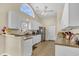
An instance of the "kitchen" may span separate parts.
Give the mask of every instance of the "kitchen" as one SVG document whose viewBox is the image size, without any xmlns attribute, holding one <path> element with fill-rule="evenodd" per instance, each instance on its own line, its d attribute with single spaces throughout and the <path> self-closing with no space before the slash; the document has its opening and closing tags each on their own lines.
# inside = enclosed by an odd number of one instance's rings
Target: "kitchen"
<svg viewBox="0 0 79 59">
<path fill-rule="evenodd" d="M 77 3 L 70 3 L 72 4 L 66 3 L 2 3 L 4 4 L 0 4 L 0 9 L 1 7 L 0 12 L 0 56 L 67 56 L 71 55 L 70 56 L 74 55 L 76 56 L 78 55 L 79 57 L 79 51 L 78 53 L 79 45 L 78 47 L 79 43 L 78 39 L 79 31 L 78 33 L 79 29 L 79 22 L 78 24 L 79 15 L 78 17 L 79 4 Z"/>
</svg>

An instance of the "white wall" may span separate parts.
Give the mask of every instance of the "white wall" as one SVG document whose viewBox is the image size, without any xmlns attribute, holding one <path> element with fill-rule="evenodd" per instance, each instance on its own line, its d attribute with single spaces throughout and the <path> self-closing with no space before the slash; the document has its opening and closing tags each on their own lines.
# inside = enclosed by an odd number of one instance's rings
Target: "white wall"
<svg viewBox="0 0 79 59">
<path fill-rule="evenodd" d="M 44 27 L 45 25 L 46 27 L 50 25 L 51 25 L 55 26 L 56 24 L 56 17 L 51 17 L 53 18 L 47 18 L 41 19 L 41 21 Z"/>
</svg>

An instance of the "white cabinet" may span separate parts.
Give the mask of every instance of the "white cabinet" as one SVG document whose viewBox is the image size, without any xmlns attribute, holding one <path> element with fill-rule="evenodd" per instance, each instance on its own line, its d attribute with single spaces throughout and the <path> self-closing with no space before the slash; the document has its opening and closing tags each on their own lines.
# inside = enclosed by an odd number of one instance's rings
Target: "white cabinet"
<svg viewBox="0 0 79 59">
<path fill-rule="evenodd" d="M 26 36 L 26 40 L 24 37 L 16 37 L 11 35 L 7 35 L 9 36 L 6 36 L 6 44 L 5 53 L 6 53 L 13 56 L 31 56 L 32 54 L 32 39 L 31 38 L 27 38 Z"/>
<path fill-rule="evenodd" d="M 17 28 L 18 22 L 18 16 L 16 12 L 10 11 L 8 13 L 8 27 L 11 28 Z"/>
<path fill-rule="evenodd" d="M 67 27 L 68 27 L 69 23 L 69 4 L 67 2 L 64 7 L 64 10 L 62 15 L 61 24 L 61 29 L 63 29 Z"/>
<path fill-rule="evenodd" d="M 21 50 L 22 50 L 21 46 L 22 42 L 21 44 L 22 38 L 20 37 L 15 37 L 12 35 L 7 35 L 5 41 L 5 53 L 9 54 L 7 55 L 17 56 L 21 56 Z"/>
<path fill-rule="evenodd" d="M 79 48 L 71 47 L 59 45 L 55 45 L 55 56 L 79 56 Z"/>
<path fill-rule="evenodd" d="M 77 3 L 69 3 L 71 4 L 66 3 L 64 7 L 64 10 L 62 15 L 61 24 L 61 29 L 63 29 L 70 26 L 79 26 L 79 4 Z"/>
<path fill-rule="evenodd" d="M 23 47 L 23 55 L 26 56 L 31 56 L 32 54 L 32 39 L 25 39 L 22 41 L 23 43 L 22 47 L 23 45 L 22 49 Z"/>
<path fill-rule="evenodd" d="M 69 16 L 70 22 L 70 26 L 79 26 L 79 3 L 70 3 L 69 6 Z"/>
<path fill-rule="evenodd" d="M 25 18 L 26 20 L 26 15 L 22 14 L 21 12 L 15 11 L 9 11 L 8 14 L 8 28 L 12 28 L 16 29 L 20 28 L 22 23 L 26 21 Z"/>
<path fill-rule="evenodd" d="M 35 35 L 34 37 L 33 35 L 32 44 L 33 45 L 40 42 L 41 40 L 41 35 Z"/>
<path fill-rule="evenodd" d="M 41 26 L 41 25 L 38 21 L 34 20 L 29 21 L 31 22 L 31 29 L 34 30 L 39 30 L 39 26 Z"/>
<path fill-rule="evenodd" d="M 0 40 L 0 55 L 4 55 L 17 56 L 31 56 L 32 54 L 32 38 L 27 38 L 26 36 L 26 40 L 24 37 L 20 37 L 19 35 L 19 37 L 12 35 L 3 35 L 3 38 L 1 35 Z"/>
<path fill-rule="evenodd" d="M 4 54 L 5 46 L 5 40 L 3 35 L 0 35 L 0 56 L 3 52 Z"/>
</svg>

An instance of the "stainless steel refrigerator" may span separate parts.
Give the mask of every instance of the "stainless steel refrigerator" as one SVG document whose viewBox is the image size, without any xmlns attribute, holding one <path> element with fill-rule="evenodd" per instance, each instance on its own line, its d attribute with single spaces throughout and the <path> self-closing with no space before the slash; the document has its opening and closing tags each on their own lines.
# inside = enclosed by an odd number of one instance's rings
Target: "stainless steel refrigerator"
<svg viewBox="0 0 79 59">
<path fill-rule="evenodd" d="M 44 27 L 39 27 L 39 32 L 41 35 L 41 42 L 44 41 L 45 41 L 46 37 L 46 28 Z"/>
</svg>

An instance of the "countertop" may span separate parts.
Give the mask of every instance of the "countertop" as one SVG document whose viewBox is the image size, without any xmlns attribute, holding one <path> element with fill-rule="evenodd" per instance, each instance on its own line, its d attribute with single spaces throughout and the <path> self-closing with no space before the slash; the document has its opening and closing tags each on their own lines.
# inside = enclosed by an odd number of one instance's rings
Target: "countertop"
<svg viewBox="0 0 79 59">
<path fill-rule="evenodd" d="M 24 40 L 32 39 L 32 36 L 30 35 L 17 35 L 5 34 L 1 34 L 0 33 L 1 37 L 6 37 L 4 38 L 9 37 L 7 38 L 12 37 L 20 38 L 21 39 L 22 38 Z"/>
<path fill-rule="evenodd" d="M 32 39 L 34 37 L 32 36 L 39 35 L 41 34 L 33 34 L 35 35 L 31 34 L 27 35 L 28 34 L 19 34 L 21 33 L 17 34 L 18 33 L 14 34 L 8 34 L 10 33 L 6 34 L 0 34 L 1 35 L 5 37 L 9 37 L 7 36 L 12 37 L 16 37 L 21 38 L 25 40 Z"/>
<path fill-rule="evenodd" d="M 66 40 L 61 39 L 57 39 L 55 42 L 55 45 L 59 45 L 66 46 L 70 47 L 79 48 L 79 45 L 78 45 L 74 43 L 72 43 L 66 39 Z"/>
</svg>

